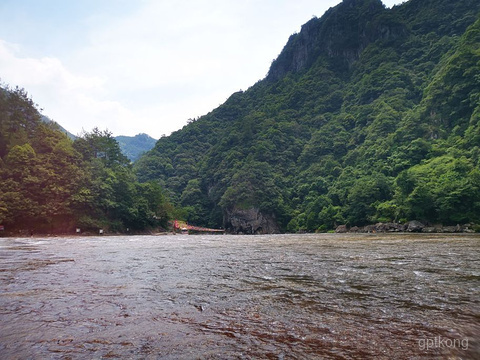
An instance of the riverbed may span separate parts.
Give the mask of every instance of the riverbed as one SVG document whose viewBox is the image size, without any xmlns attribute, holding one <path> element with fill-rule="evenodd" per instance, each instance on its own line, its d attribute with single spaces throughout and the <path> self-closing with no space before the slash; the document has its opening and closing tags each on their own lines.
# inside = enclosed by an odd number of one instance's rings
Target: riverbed
<svg viewBox="0 0 480 360">
<path fill-rule="evenodd" d="M 480 236 L 443 234 L 306 234 L 251 236 L 206 235 L 27 238 L 0 238 L 0 359 L 76 359 L 80 358 L 131 359 L 397 359 L 449 358 L 480 359 Z"/>
</svg>

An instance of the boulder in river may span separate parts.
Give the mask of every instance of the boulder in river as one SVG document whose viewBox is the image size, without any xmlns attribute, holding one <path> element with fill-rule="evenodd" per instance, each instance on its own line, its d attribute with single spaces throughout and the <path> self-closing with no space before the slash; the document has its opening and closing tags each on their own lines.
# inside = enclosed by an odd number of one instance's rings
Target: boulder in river
<svg viewBox="0 0 480 360">
<path fill-rule="evenodd" d="M 411 232 L 421 232 L 425 225 L 420 222 L 416 220 L 412 220 L 406 224 L 406 231 Z"/>
<path fill-rule="evenodd" d="M 340 225 L 336 228 L 335 232 L 338 233 L 347 233 L 348 231 L 347 225 Z"/>
</svg>

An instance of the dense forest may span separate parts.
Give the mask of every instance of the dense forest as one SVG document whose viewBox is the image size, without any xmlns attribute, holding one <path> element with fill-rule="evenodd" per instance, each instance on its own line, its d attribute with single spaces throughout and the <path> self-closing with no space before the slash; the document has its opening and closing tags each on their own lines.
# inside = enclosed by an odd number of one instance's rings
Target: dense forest
<svg viewBox="0 0 480 360">
<path fill-rule="evenodd" d="M 97 233 L 101 228 L 111 232 L 142 231 L 167 226 L 168 219 L 174 216 L 176 211 L 168 201 L 157 182 L 138 183 L 130 162 L 122 153 L 118 143 L 109 132 L 96 129 L 72 140 L 53 122 L 45 122 L 37 110 L 36 106 L 23 89 L 0 88 L 0 223 L 4 228 L 4 233 L 74 233 L 78 227 L 82 233 L 89 232 Z"/>
<path fill-rule="evenodd" d="M 342 224 L 359 226 L 380 222 L 402 223 L 415 219 L 425 223 L 450 225 L 480 222 L 480 2 L 476 0 L 411 0 L 389 10 L 378 0 L 345 0 L 319 18 L 313 18 L 303 25 L 300 32 L 291 36 L 277 59 L 273 61 L 267 76 L 247 90 L 235 93 L 222 105 L 167 137 L 161 138 L 153 149 L 134 164 L 140 181 L 155 181 L 165 189 L 172 202 L 186 210 L 187 220 L 198 225 L 217 227 L 225 226 L 231 232 L 254 233 L 288 231 L 326 231 Z"/>
<path fill-rule="evenodd" d="M 154 147 L 156 140 L 148 135 L 143 133 L 132 136 L 115 136 L 115 139 L 118 143 L 122 152 L 130 161 L 134 162 L 139 159 L 142 154 L 148 151 Z"/>
<path fill-rule="evenodd" d="M 378 0 L 345 0 L 319 18 L 313 18 L 304 25 L 299 33 L 292 35 L 265 77 L 247 90 L 235 93 L 222 105 L 159 141 L 133 164 L 121 151 L 119 143 L 110 132 L 96 129 L 71 139 L 52 122 L 46 122 L 24 89 L 0 88 L 0 224 L 9 232 L 71 233 L 78 227 L 85 232 L 97 232 L 100 228 L 111 232 L 142 231 L 164 227 L 173 219 L 185 220 L 195 225 L 216 228 L 224 227 L 231 233 L 256 233 L 329 231 L 342 224 L 351 227 L 380 223 L 400 224 L 414 220 L 433 225 L 480 224 L 480 2 L 476 0 L 411 0 L 389 10 Z"/>
</svg>

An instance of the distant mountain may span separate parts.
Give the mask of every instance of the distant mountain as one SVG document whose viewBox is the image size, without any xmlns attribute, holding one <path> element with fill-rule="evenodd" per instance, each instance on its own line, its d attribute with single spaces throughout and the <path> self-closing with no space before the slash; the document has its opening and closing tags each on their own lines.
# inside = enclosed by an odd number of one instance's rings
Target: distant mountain
<svg viewBox="0 0 480 360">
<path fill-rule="evenodd" d="M 122 152 L 130 161 L 134 162 L 144 153 L 152 149 L 154 146 L 157 140 L 153 138 L 146 134 L 141 133 L 134 136 L 116 136 L 115 139 L 119 144 Z M 73 140 L 77 139 L 77 137 L 68 131 L 55 121 L 47 117 L 48 116 L 41 115 L 40 120 L 46 123 L 50 123 L 54 124 L 60 131 L 66 134 L 69 138 Z"/>
<path fill-rule="evenodd" d="M 480 223 L 480 39 L 480 0 L 410 0 L 388 10 L 380 0 L 344 0 L 340 4 L 303 25 L 300 32 L 291 36 L 266 77 L 245 91 L 235 93 L 222 105 L 156 143 L 155 147 L 134 164 L 141 181 L 155 180 L 165 188 L 174 201 L 188 211 L 188 222 L 211 227 L 223 227 L 233 233 L 263 233 L 283 231 L 324 231 L 345 223 L 349 226 L 415 220 L 433 224 Z"/>
<path fill-rule="evenodd" d="M 122 153 L 126 156 L 133 162 L 134 162 L 144 153 L 150 150 L 154 147 L 157 140 L 143 133 L 132 136 L 116 136 L 115 138 L 119 144 L 121 149 Z"/>
<path fill-rule="evenodd" d="M 134 136 L 116 136 L 115 139 L 119 144 L 122 152 L 130 161 L 134 162 L 144 153 L 152 149 L 154 146 L 157 140 L 153 138 L 146 134 L 141 133 Z M 42 122 L 54 124 L 60 131 L 66 134 L 69 138 L 73 140 L 77 139 L 77 137 L 68 131 L 55 121 L 47 117 L 48 116 L 41 115 L 40 118 Z"/>
<path fill-rule="evenodd" d="M 174 218 L 174 209 L 165 197 L 158 183 L 139 183 L 133 171 L 130 160 L 122 154 L 118 143 L 109 131 L 96 128 L 72 141 L 58 125 L 40 114 L 35 104 L 23 88 L 0 88 L 0 224 L 3 228 L 0 237 L 6 235 L 24 236 L 28 234 L 74 234 L 79 229 L 84 233 L 99 233 L 100 228 L 107 233 L 156 231 L 167 227 L 169 219 Z"/>
</svg>

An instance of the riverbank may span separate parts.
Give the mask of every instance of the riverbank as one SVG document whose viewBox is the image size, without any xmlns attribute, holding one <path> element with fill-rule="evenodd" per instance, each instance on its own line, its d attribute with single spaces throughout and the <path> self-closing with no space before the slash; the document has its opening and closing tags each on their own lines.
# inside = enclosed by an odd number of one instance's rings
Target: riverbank
<svg viewBox="0 0 480 360">
<path fill-rule="evenodd" d="M 415 220 L 403 224 L 399 223 L 381 223 L 363 226 L 356 226 L 340 225 L 335 229 L 335 233 L 453 233 L 480 233 L 480 225 L 474 224 L 458 224 L 454 226 L 444 226 L 441 224 L 424 224 Z M 168 235 L 172 234 L 172 230 L 167 230 L 163 228 L 158 228 L 141 231 L 111 232 L 106 230 L 100 229 L 96 231 L 82 231 L 60 232 L 38 232 L 24 229 L 11 231 L 4 230 L 0 231 L 0 237 L 67 237 L 76 236 L 80 237 L 101 236 L 135 236 L 139 235 L 152 236 Z M 196 232 L 190 232 L 192 235 Z M 234 235 L 227 232 L 226 234 Z M 242 234 L 234 234 L 237 235 L 244 235 Z"/>
<path fill-rule="evenodd" d="M 356 226 L 350 227 L 346 225 L 341 225 L 336 228 L 335 233 L 377 233 L 375 232 L 383 233 L 391 233 L 395 232 L 402 233 L 409 233 L 413 232 L 418 233 L 476 233 L 480 232 L 480 225 L 472 224 L 464 224 L 462 225 L 458 224 L 454 226 L 444 226 L 441 224 L 424 224 L 415 220 L 403 224 L 399 223 L 379 223 L 360 227 Z"/>
<path fill-rule="evenodd" d="M 2 231 L 0 233 L 0 237 L 21 237 L 25 238 L 30 237 L 34 238 L 41 237 L 55 238 L 56 237 L 82 237 L 105 236 L 136 236 L 140 235 L 146 236 L 167 235 L 172 233 L 170 232 L 162 228 L 163 229 L 156 229 L 145 231 L 138 231 L 116 232 L 111 232 L 104 230 L 100 230 L 96 232 L 92 231 L 76 232 L 77 231 L 65 232 L 39 232 L 28 230 Z"/>
</svg>

